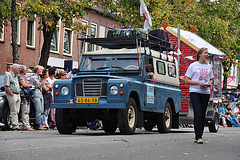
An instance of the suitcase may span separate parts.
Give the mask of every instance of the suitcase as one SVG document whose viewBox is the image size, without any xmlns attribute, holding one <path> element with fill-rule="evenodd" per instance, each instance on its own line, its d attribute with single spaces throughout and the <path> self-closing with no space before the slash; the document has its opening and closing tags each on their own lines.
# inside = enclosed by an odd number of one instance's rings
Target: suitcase
<svg viewBox="0 0 240 160">
<path fill-rule="evenodd" d="M 149 34 L 159 38 L 164 41 L 161 42 L 169 42 L 169 38 L 168 33 L 166 30 L 163 30 L 159 28 L 158 29 L 154 29 L 149 32 Z M 149 36 L 149 39 L 152 40 L 157 40 L 153 37 Z"/>
<path fill-rule="evenodd" d="M 137 34 L 143 38 L 146 37 L 145 34 L 146 33 L 142 30 L 144 29 L 138 28 L 134 29 L 119 29 L 111 30 L 113 29 L 108 30 L 107 37 L 107 38 L 114 37 L 135 37 Z"/>
<path fill-rule="evenodd" d="M 160 43 L 161 48 L 160 50 L 166 51 L 164 50 L 172 49 L 173 47 L 170 42 L 169 39 L 168 32 L 165 30 L 163 30 L 159 28 L 158 29 L 154 29 L 149 32 L 149 40 L 152 41 L 153 41 L 159 44 Z M 153 45 L 149 48 L 151 48 L 155 50 L 159 50 L 159 47 L 157 45 Z M 159 39 L 154 38 L 156 37 Z"/>
</svg>

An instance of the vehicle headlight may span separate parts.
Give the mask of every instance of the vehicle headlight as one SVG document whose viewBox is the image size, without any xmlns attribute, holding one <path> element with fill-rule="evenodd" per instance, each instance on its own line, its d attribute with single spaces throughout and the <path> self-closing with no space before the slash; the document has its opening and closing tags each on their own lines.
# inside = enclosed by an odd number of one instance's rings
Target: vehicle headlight
<svg viewBox="0 0 240 160">
<path fill-rule="evenodd" d="M 69 88 L 67 86 L 63 86 L 61 89 L 61 92 L 63 95 L 67 95 L 69 92 Z"/>
<path fill-rule="evenodd" d="M 118 87 L 114 85 L 110 87 L 110 92 L 111 94 L 116 95 L 118 92 Z"/>
</svg>

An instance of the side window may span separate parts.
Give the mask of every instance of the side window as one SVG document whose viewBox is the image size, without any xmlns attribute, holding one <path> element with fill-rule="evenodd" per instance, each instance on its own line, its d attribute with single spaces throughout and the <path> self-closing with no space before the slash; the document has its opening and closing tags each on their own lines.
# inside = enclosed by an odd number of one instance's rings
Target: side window
<svg viewBox="0 0 240 160">
<path fill-rule="evenodd" d="M 158 74 L 160 74 L 165 75 L 166 74 L 165 63 L 160 61 L 157 61 L 157 70 Z"/>
<path fill-rule="evenodd" d="M 176 65 L 170 64 L 168 64 L 168 75 L 171 77 L 176 77 Z"/>
<path fill-rule="evenodd" d="M 145 57 L 144 60 L 144 66 L 145 74 L 148 74 L 146 72 L 146 68 L 149 66 L 153 66 L 153 59 L 149 57 Z"/>
</svg>

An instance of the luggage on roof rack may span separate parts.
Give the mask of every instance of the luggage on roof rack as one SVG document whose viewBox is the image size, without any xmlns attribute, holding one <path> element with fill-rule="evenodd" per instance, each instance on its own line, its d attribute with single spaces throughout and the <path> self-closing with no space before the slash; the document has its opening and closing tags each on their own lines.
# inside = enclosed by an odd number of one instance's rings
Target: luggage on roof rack
<svg viewBox="0 0 240 160">
<path fill-rule="evenodd" d="M 148 37 L 150 38 L 148 39 L 154 41 L 158 43 L 162 43 L 164 44 L 166 48 L 170 48 L 172 46 L 168 45 L 170 44 L 168 33 L 166 30 L 163 30 L 159 28 L 155 29 L 154 29 L 149 32 L 149 35 L 152 35 Z M 153 46 L 152 48 L 153 50 L 155 46 Z M 155 38 L 156 37 L 158 38 Z"/>
<path fill-rule="evenodd" d="M 146 38 L 146 33 L 143 29 L 139 28 L 135 28 L 137 29 L 114 29 L 114 30 L 112 29 L 108 30 L 107 37 L 107 38 L 116 37 L 136 37 L 137 35 L 143 38 Z"/>
<path fill-rule="evenodd" d="M 81 33 L 78 34 L 78 38 L 77 39 L 82 41 L 101 46 L 105 48 L 114 49 L 119 49 L 124 48 L 133 49 L 139 47 L 140 45 L 143 47 L 148 47 L 154 50 L 159 51 L 174 51 L 174 47 L 172 43 L 168 41 L 166 41 L 160 38 L 161 37 L 154 33 L 156 32 L 151 32 L 155 34 L 153 35 L 145 33 L 142 29 L 138 28 L 139 29 L 123 29 L 109 30 L 108 35 L 107 33 L 107 38 L 81 38 Z"/>
</svg>

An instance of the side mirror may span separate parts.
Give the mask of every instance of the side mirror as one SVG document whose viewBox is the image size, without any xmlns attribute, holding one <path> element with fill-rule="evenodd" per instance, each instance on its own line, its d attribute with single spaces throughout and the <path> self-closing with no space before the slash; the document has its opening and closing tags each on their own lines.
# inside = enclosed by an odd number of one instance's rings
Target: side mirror
<svg viewBox="0 0 240 160">
<path fill-rule="evenodd" d="M 154 70 L 153 66 L 146 66 L 146 72 L 154 72 Z"/>
</svg>

